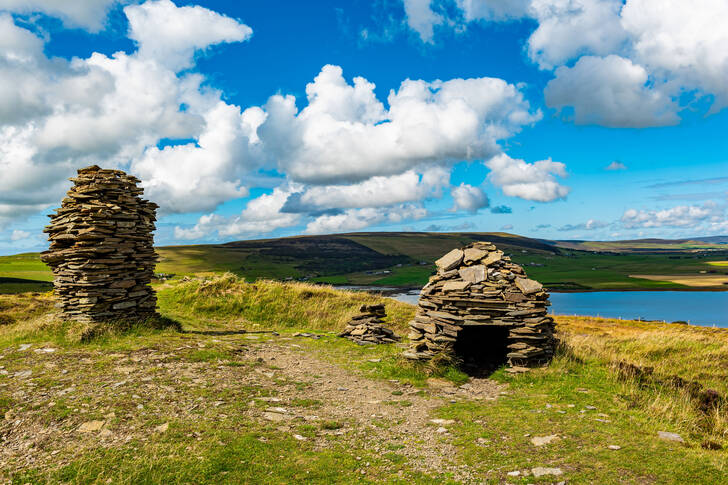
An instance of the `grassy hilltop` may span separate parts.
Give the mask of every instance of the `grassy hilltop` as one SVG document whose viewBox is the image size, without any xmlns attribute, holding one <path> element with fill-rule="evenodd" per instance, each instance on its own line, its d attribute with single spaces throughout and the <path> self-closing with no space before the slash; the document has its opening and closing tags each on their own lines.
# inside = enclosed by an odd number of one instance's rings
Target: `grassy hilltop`
<svg viewBox="0 0 728 485">
<path fill-rule="evenodd" d="M 248 283 L 231 274 L 158 284 L 160 312 L 182 330 L 139 327 L 103 332 L 88 326 L 63 323 L 55 319 L 50 294 L 0 295 L 0 480 L 12 483 L 514 483 L 723 483 L 728 473 L 728 434 L 727 406 L 728 330 L 574 317 L 557 317 L 560 347 L 550 367 L 514 376 L 500 369 L 488 379 L 470 379 L 451 365 L 417 365 L 402 359 L 400 345 L 360 346 L 335 336 L 362 303 L 386 302 L 388 324 L 402 336 L 415 307 L 366 293 L 340 291 L 304 283 L 263 281 Z M 657 432 L 679 433 L 683 443 L 659 438 Z M 561 475 L 535 476 L 545 470 Z"/>
<path fill-rule="evenodd" d="M 158 247 L 160 258 L 157 272 L 179 275 L 232 272 L 250 281 L 260 278 L 291 279 L 337 284 L 415 287 L 424 285 L 433 269 L 433 261 L 451 249 L 479 240 L 492 241 L 526 269 L 529 275 L 556 290 L 653 289 L 728 288 L 728 247 L 716 242 L 655 240 L 610 242 L 550 241 L 534 239 L 503 233 L 354 233 L 326 236 L 303 236 L 275 239 L 233 242 L 225 244 Z M 36 252 L 11 256 L 0 257 L 0 293 L 48 289 L 52 277 L 48 269 L 39 260 Z"/>
</svg>

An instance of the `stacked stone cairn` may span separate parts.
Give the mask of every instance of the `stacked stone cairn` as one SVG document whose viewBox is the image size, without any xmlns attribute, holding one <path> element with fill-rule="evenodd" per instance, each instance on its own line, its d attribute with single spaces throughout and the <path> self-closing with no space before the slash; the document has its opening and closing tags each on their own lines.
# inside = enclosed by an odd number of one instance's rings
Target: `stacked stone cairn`
<svg viewBox="0 0 728 485">
<path fill-rule="evenodd" d="M 155 314 L 156 296 L 150 285 L 157 257 L 153 245 L 157 205 L 141 198 L 144 189 L 137 187 L 140 180 L 121 171 L 102 169 L 96 165 L 78 170 L 78 176 L 70 179 L 74 184 L 51 219 L 51 223 L 43 231 L 49 234 L 50 248 L 41 254 L 41 259 L 53 270 L 55 292 L 58 298 L 58 305 L 64 318 L 88 322 L 121 319 L 143 319 Z"/>
<path fill-rule="evenodd" d="M 368 344 L 395 343 L 401 339 L 391 330 L 383 325 L 383 319 L 386 315 L 384 303 L 377 305 L 362 305 L 359 310 L 360 314 L 353 317 L 344 330 L 339 336 L 346 338 L 363 345 Z"/>
<path fill-rule="evenodd" d="M 441 352 L 452 353 L 459 334 L 466 326 L 506 326 L 509 330 L 506 344 L 508 364 L 512 366 L 534 366 L 546 363 L 553 357 L 555 342 L 553 334 L 555 326 L 553 319 L 547 315 L 548 295 L 540 283 L 527 278 L 523 269 L 489 242 L 475 242 L 462 249 L 455 249 L 436 261 L 437 272 L 422 290 L 416 315 L 410 326 L 409 336 L 412 346 L 404 355 L 410 359 L 427 360 Z"/>
</svg>

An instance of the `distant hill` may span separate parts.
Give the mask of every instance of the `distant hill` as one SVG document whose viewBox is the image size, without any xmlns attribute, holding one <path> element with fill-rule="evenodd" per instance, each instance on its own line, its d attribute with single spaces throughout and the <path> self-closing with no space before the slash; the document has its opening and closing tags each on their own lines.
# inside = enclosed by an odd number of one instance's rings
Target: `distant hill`
<svg viewBox="0 0 728 485">
<path fill-rule="evenodd" d="M 284 280 L 291 279 L 345 285 L 371 285 L 383 287 L 416 287 L 424 285 L 434 270 L 434 261 L 455 247 L 461 247 L 474 241 L 491 241 L 525 268 L 529 275 L 553 290 L 636 289 L 686 288 L 685 281 L 691 286 L 705 286 L 704 280 L 720 278 L 728 272 L 725 263 L 728 259 L 728 237 L 709 237 L 674 240 L 648 239 L 625 241 L 587 241 L 575 240 L 553 241 L 526 237 L 505 233 L 360 232 L 339 234 L 239 241 L 217 244 L 157 247 L 160 257 L 157 272 L 176 276 L 231 272 L 253 281 L 260 278 Z M 0 257 L 0 276 L 7 279 L 0 282 L 0 293 L 35 288 L 39 291 L 47 291 L 52 275 L 34 252 L 18 255 Z M 717 282 L 714 287 L 727 288 Z"/>
</svg>

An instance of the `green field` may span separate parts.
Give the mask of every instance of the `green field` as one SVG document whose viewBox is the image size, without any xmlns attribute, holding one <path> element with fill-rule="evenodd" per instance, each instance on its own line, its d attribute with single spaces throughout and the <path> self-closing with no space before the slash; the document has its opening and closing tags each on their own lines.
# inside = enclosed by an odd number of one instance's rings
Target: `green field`
<svg viewBox="0 0 728 485">
<path fill-rule="evenodd" d="M 356 233 L 327 236 L 305 236 L 214 245 L 172 246 L 156 248 L 161 258 L 156 271 L 177 276 L 230 272 L 252 281 L 261 278 L 284 280 L 303 280 L 330 284 L 416 287 L 424 285 L 434 269 L 433 262 L 449 250 L 477 240 L 491 240 L 526 269 L 529 275 L 553 290 L 587 291 L 592 290 L 685 289 L 690 287 L 672 282 L 630 277 L 630 275 L 682 275 L 697 278 L 727 274 L 728 248 L 724 245 L 679 241 L 672 244 L 664 242 L 559 242 L 538 240 L 502 233 Z M 52 278 L 48 269 L 39 261 L 37 252 L 0 257 L 0 294 L 22 291 L 46 291 Z M 727 285 L 717 285 L 718 289 L 727 289 Z"/>
<path fill-rule="evenodd" d="M 362 346 L 336 336 L 361 304 L 386 303 L 388 326 L 404 337 L 416 307 L 363 292 L 344 292 L 321 286 L 260 280 L 252 285 L 232 275 L 159 283 L 159 312 L 176 326 L 97 327 L 57 320 L 50 294 L 0 295 L 0 472 L 0 483 L 156 484 L 181 483 L 471 484 L 476 483 L 546 484 L 564 481 L 575 484 L 724 484 L 728 475 L 728 384 L 724 363 L 728 362 L 728 330 L 576 317 L 556 317 L 560 345 L 550 366 L 514 375 L 501 368 L 488 378 L 470 378 L 451 364 L 419 364 L 401 358 L 403 344 Z M 648 377 L 621 373 L 619 369 L 627 364 L 654 368 Z M 719 397 L 708 404 L 689 389 L 698 385 Z M 678 433 L 682 442 L 660 439 L 660 432 Z"/>
</svg>

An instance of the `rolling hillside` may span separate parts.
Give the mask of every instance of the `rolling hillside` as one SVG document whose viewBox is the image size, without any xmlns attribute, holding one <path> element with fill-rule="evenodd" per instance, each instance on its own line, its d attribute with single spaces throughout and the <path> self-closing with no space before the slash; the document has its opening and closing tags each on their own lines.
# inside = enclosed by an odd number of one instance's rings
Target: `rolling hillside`
<svg viewBox="0 0 728 485">
<path fill-rule="evenodd" d="M 728 278 L 728 247 L 724 244 L 694 240 L 645 240 L 605 242 L 540 240 L 504 233 L 458 233 L 372 232 L 317 236 L 305 236 L 232 242 L 224 244 L 159 247 L 160 261 L 157 267 L 159 273 L 179 276 L 203 273 L 231 272 L 252 281 L 261 278 L 284 280 L 292 279 L 335 284 L 401 287 L 416 287 L 424 285 L 432 272 L 434 260 L 451 249 L 478 240 L 487 240 L 495 243 L 533 276 L 552 290 L 657 289 L 688 289 L 695 286 L 704 289 L 726 289 Z M 53 275 L 40 261 L 36 252 L 0 257 L 0 292 L 47 291 Z"/>
</svg>

